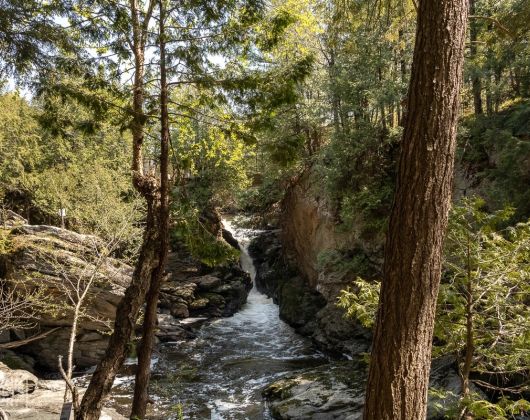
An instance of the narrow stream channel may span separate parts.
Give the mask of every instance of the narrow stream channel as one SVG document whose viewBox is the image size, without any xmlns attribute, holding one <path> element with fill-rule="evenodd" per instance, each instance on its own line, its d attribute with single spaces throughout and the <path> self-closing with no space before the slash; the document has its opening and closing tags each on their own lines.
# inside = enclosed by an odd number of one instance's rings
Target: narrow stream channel
<svg viewBox="0 0 530 420">
<path fill-rule="evenodd" d="M 180 409 L 185 419 L 270 419 L 269 413 L 260 393 L 264 386 L 286 373 L 325 363 L 327 359 L 312 346 L 309 339 L 300 336 L 289 326 L 279 319 L 278 307 L 254 287 L 249 294 L 247 302 L 243 309 L 232 317 L 215 320 L 203 326 L 194 340 L 167 344 L 162 347 L 154 365 L 152 391 L 155 401 L 150 418 L 165 419 L 177 419 Z M 255 268 L 247 250 L 249 244 L 256 231 L 236 228 L 230 221 L 224 221 L 225 226 L 239 242 L 241 250 L 241 263 L 244 270 L 250 273 L 254 282 Z M 117 398 L 121 388 L 124 392 L 128 387 L 125 380 L 123 384 L 116 387 L 114 394 Z"/>
</svg>

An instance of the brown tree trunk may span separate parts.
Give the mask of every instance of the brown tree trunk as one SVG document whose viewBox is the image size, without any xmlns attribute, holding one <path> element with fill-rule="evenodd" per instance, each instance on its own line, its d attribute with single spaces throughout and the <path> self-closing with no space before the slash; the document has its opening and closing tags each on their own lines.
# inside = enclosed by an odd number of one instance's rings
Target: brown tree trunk
<svg viewBox="0 0 530 420">
<path fill-rule="evenodd" d="M 468 11 L 467 0 L 420 1 L 415 47 L 396 190 L 385 250 L 384 272 L 370 367 L 364 416 L 364 420 L 425 420 L 435 311 L 441 272 L 442 248 L 447 222 L 452 188 L 456 127 L 459 111 L 459 94 L 461 82 Z"/>
<path fill-rule="evenodd" d="M 116 375 L 129 351 L 129 345 L 140 309 L 145 301 L 145 297 L 154 271 L 158 267 L 159 249 L 158 219 L 160 202 L 158 182 L 152 177 L 143 174 L 142 149 L 146 117 L 143 111 L 144 95 L 144 57 L 147 27 L 154 5 L 154 0 L 150 1 L 144 20 L 141 23 L 137 0 L 130 0 L 130 6 L 133 34 L 133 50 L 135 62 L 135 74 L 134 79 L 131 129 L 133 140 L 132 173 L 134 187 L 138 190 L 145 200 L 147 205 L 147 212 L 142 244 L 131 282 L 117 308 L 113 332 L 106 351 L 91 379 L 90 383 L 83 397 L 80 408 L 76 416 L 76 420 L 94 420 L 99 419 L 104 399 L 110 391 Z"/>
<path fill-rule="evenodd" d="M 164 268 L 167 257 L 169 245 L 169 141 L 170 138 L 168 106 L 168 90 L 166 72 L 165 27 L 165 11 L 164 0 L 159 0 L 159 6 L 160 10 L 159 19 L 160 65 L 161 90 L 160 99 L 161 114 L 160 112 L 161 131 L 160 180 L 159 253 L 159 265 L 153 273 L 151 282 L 147 296 L 142 338 L 138 351 L 138 366 L 136 375 L 134 395 L 132 407 L 131 418 L 144 419 L 148 401 L 148 389 L 152 351 L 154 344 L 155 332 L 157 320 L 158 297 L 163 279 Z"/>
<path fill-rule="evenodd" d="M 472 89 L 473 95 L 474 109 L 475 115 L 479 115 L 483 114 L 482 95 L 482 82 L 480 76 L 475 72 L 472 76 Z M 477 49 L 478 29 L 476 19 L 473 19 L 470 23 L 470 56 L 471 60 L 476 59 L 477 53 Z M 475 15 L 475 0 L 469 0 L 469 12 L 471 16 Z"/>
<path fill-rule="evenodd" d="M 407 74 L 407 67 L 405 59 L 405 48 L 400 46 L 400 67 L 401 81 L 404 85 L 406 80 Z M 402 127 L 404 126 L 404 118 L 407 110 L 403 107 L 405 100 L 400 100 L 397 106 L 398 108 L 398 125 Z M 403 38 L 404 34 L 402 28 L 398 32 L 398 37 L 400 45 L 404 45 Z"/>
</svg>

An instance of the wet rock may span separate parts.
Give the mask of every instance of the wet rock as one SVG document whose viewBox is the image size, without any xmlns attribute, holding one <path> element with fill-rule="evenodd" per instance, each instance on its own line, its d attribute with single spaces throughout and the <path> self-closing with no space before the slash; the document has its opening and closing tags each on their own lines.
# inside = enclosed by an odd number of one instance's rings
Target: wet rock
<svg viewBox="0 0 530 420">
<path fill-rule="evenodd" d="M 277 294 L 280 311 L 280 317 L 294 327 L 299 328 L 303 327 L 315 318 L 317 313 L 326 303 L 325 299 L 318 293 L 308 288 L 303 280 L 299 277 L 293 277 L 283 283 Z"/>
<path fill-rule="evenodd" d="M 267 398 L 272 416 L 276 419 L 313 419 L 317 420 L 334 419 L 342 419 L 346 420 L 361 419 L 364 400 L 364 383 L 366 375 L 366 368 L 361 362 L 340 362 L 305 370 L 292 376 L 287 377 L 271 384 L 263 391 L 263 395 Z"/>
<path fill-rule="evenodd" d="M 189 317 L 189 313 L 188 306 L 186 303 L 180 302 L 178 302 L 171 305 L 170 312 L 173 317 L 180 318 L 185 318 Z"/>
<path fill-rule="evenodd" d="M 169 310 L 171 314 L 178 318 L 195 317 L 218 317 L 231 316 L 243 306 L 252 287 L 252 283 L 249 275 L 241 269 L 240 265 L 235 263 L 213 269 L 204 267 L 200 270 L 191 270 L 190 266 L 197 266 L 197 263 L 172 254 L 169 258 L 168 267 L 169 281 L 163 285 L 160 300 L 160 308 Z"/>
<path fill-rule="evenodd" d="M 342 419 L 346 420 L 361 419 L 364 401 L 367 372 L 367 365 L 359 359 L 354 361 L 336 362 L 305 370 L 285 377 L 267 386 L 263 392 L 264 397 L 268 400 L 272 416 L 276 419 Z M 427 420 L 443 420 L 448 410 L 454 407 L 461 392 L 460 379 L 457 372 L 455 359 L 451 356 L 445 356 L 433 361 L 431 368 L 430 388 L 442 391 L 429 396 Z"/>
<path fill-rule="evenodd" d="M 217 287 L 221 284 L 221 279 L 215 276 L 211 275 L 207 275 L 199 277 L 192 278 L 188 281 L 195 283 L 200 291 L 206 291 L 211 290 Z"/>
<path fill-rule="evenodd" d="M 317 313 L 315 319 L 315 326 L 312 332 L 312 338 L 318 347 L 330 353 L 341 355 L 341 354 L 352 355 L 369 352 L 371 341 L 371 332 L 350 319 L 345 319 L 343 310 L 339 308 L 333 302 L 328 304 Z"/>
<path fill-rule="evenodd" d="M 162 342 L 173 342 L 188 339 L 192 339 L 196 337 L 195 331 L 205 319 L 196 319 L 196 322 L 189 322 L 177 320 L 172 315 L 158 314 L 158 323 L 156 333 L 156 337 Z"/>
<path fill-rule="evenodd" d="M 223 228 L 222 231 L 222 236 L 225 241 L 234 248 L 238 250 L 239 250 L 239 244 L 237 240 L 234 237 L 231 232 Z"/>
</svg>

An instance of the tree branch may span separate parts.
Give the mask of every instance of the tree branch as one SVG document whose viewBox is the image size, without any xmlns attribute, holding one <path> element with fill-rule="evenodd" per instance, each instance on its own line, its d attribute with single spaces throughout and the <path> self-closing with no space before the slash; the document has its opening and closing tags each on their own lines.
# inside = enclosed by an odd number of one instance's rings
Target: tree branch
<svg viewBox="0 0 530 420">
<path fill-rule="evenodd" d="M 41 339 L 62 328 L 63 327 L 56 327 L 52 329 L 41 333 L 40 333 L 28 338 L 23 340 L 19 340 L 12 342 L 0 344 L 0 349 L 9 349 L 19 347 L 27 344 L 34 341 Z"/>
<path fill-rule="evenodd" d="M 515 37 L 506 27 L 495 18 L 494 17 L 477 15 L 471 15 L 470 14 L 469 19 L 480 19 L 487 20 L 492 22 L 503 32 L 509 36 L 510 38 L 514 39 Z"/>
</svg>

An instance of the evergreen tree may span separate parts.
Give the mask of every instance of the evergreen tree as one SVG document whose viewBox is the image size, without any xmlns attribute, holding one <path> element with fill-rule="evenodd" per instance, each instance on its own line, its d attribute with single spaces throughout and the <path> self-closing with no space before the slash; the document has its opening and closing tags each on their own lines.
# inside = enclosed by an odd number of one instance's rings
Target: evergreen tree
<svg viewBox="0 0 530 420">
<path fill-rule="evenodd" d="M 450 204 L 452 184 L 460 85 L 462 73 L 468 4 L 462 0 L 443 0 L 436 2 L 420 1 L 416 39 L 396 189 L 385 250 L 384 270 L 380 301 L 374 337 L 364 412 L 364 419 L 420 419 L 426 417 L 428 385 L 435 312 L 441 272 L 442 247 Z"/>
</svg>

